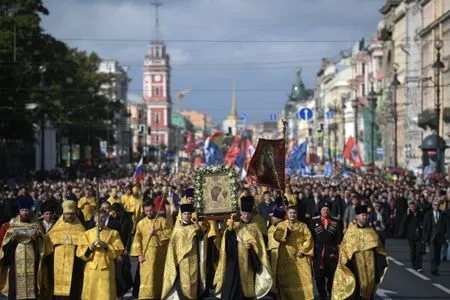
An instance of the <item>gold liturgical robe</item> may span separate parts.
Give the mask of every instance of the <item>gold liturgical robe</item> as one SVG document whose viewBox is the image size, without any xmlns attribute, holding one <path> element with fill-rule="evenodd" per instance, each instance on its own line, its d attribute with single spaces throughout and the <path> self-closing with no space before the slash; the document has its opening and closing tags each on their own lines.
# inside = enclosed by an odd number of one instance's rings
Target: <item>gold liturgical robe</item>
<svg viewBox="0 0 450 300">
<path fill-rule="evenodd" d="M 189 225 L 183 225 L 175 226 L 169 243 L 164 271 L 164 277 L 162 299 L 180 299 L 174 283 L 179 275 L 181 290 L 184 296 L 190 299 L 199 299 L 201 294 L 205 290 L 206 276 L 206 261 L 207 249 L 206 234 L 204 237 L 201 227 L 197 224 L 192 223 Z M 198 236 L 200 233 L 202 236 Z"/>
<path fill-rule="evenodd" d="M 63 217 L 61 216 L 49 232 L 48 235 L 51 243 L 54 261 L 53 266 L 54 290 L 53 294 L 56 296 L 69 296 L 71 291 L 72 282 L 76 251 L 79 246 L 88 246 L 87 240 L 85 238 L 85 229 L 77 217 L 74 222 L 70 223 L 64 221 Z M 80 274 L 75 274 L 73 275 L 77 276 Z"/>
<path fill-rule="evenodd" d="M 227 262 L 226 241 L 228 231 L 234 230 L 236 234 L 237 244 L 239 270 L 242 289 L 245 297 L 252 297 L 263 298 L 271 289 L 273 280 L 271 274 L 269 260 L 261 231 L 257 223 L 252 222 L 248 223 L 238 222 L 234 222 L 233 228 L 230 224 L 225 231 L 222 239 L 218 264 L 214 280 L 215 290 L 218 298 L 223 292 Z M 253 270 L 247 266 L 251 263 L 249 260 L 249 250 L 245 248 L 244 243 L 249 243 L 259 259 L 262 266 L 262 271 L 255 274 Z"/>
<path fill-rule="evenodd" d="M 134 228 L 136 227 L 136 223 L 141 215 L 143 214 L 143 198 L 140 196 L 137 197 L 133 195 L 129 195 L 129 196 L 125 198 L 123 203 L 124 207 L 124 210 L 127 212 L 132 213 L 132 218 L 134 226 L 132 227 Z"/>
<path fill-rule="evenodd" d="M 4 237 L 0 250 L 0 292 L 7 296 L 9 291 L 9 280 L 15 281 L 15 289 L 16 299 L 34 299 L 37 297 L 36 292 L 45 295 L 48 293 L 48 286 L 45 281 L 46 277 L 43 266 L 43 258 L 48 249 L 48 241 L 41 229 L 40 224 L 34 219 L 29 222 L 22 222 L 19 215 L 10 221 L 10 225 Z M 5 263 L 3 261 L 12 257 L 5 257 L 4 249 L 13 241 L 13 239 L 17 241 L 17 246 L 15 247 L 13 256 L 14 260 L 10 264 L 14 264 L 15 272 L 15 279 L 9 278 L 11 265 Z M 37 290 L 34 288 L 37 284 Z"/>
<path fill-rule="evenodd" d="M 220 232 L 218 228 L 217 221 L 215 220 L 210 220 L 206 221 L 202 221 L 201 227 L 208 229 L 206 234 L 208 239 L 213 237 L 214 239 L 214 245 L 216 246 L 217 250 L 220 250 L 221 236 Z M 179 210 L 174 226 L 173 224 L 174 229 L 175 227 L 179 227 L 181 223 L 181 213 Z M 197 214 L 194 210 L 194 212 L 192 212 L 192 219 L 196 219 L 197 218 Z"/>
<path fill-rule="evenodd" d="M 277 276 L 277 266 L 278 258 L 279 246 L 279 242 L 274 239 L 273 235 L 276 229 L 277 224 L 273 224 L 269 227 L 268 232 L 268 247 L 267 249 L 270 254 L 270 262 L 272 274 L 272 276 L 275 280 L 273 281 L 272 292 L 276 292 L 278 287 L 277 286 L 276 280 Z"/>
<path fill-rule="evenodd" d="M 108 250 L 97 249 L 87 255 L 88 246 L 80 245 L 77 250 L 77 256 L 86 261 L 83 283 L 82 295 L 81 300 L 116 300 L 115 261 L 123 252 L 124 248 L 119 233 L 115 230 L 105 227 L 100 232 L 100 240 L 106 243 L 108 246 Z M 89 245 L 95 242 L 97 238 L 97 228 L 93 228 L 85 232 L 85 238 Z"/>
<path fill-rule="evenodd" d="M 110 196 L 107 201 L 112 205 L 116 203 L 122 204 L 121 198 L 117 197 Z"/>
<path fill-rule="evenodd" d="M 80 210 L 82 211 L 85 221 L 88 221 L 92 219 L 94 215 L 95 210 L 97 206 L 95 199 L 92 197 L 83 197 L 81 198 L 80 198 L 77 205 Z"/>
<path fill-rule="evenodd" d="M 387 269 L 387 264 L 386 253 L 376 232 L 372 227 L 359 228 L 355 223 L 351 223 L 347 229 L 339 249 L 339 259 L 337 268 L 334 276 L 332 294 L 332 299 L 337 300 L 347 299 L 354 294 L 357 280 L 359 284 L 359 295 L 354 296 L 366 299 L 371 299 L 381 281 Z M 358 278 L 355 278 L 355 275 L 349 267 L 352 260 L 356 263 Z M 376 268 L 376 259 L 375 255 L 381 256 L 383 261 L 381 267 Z M 376 273 L 377 268 L 379 271 L 379 277 Z"/>
<path fill-rule="evenodd" d="M 280 243 L 278 255 L 277 268 L 277 282 L 280 299 L 314 299 L 312 276 L 312 261 L 314 245 L 312 236 L 307 225 L 297 221 L 292 224 L 293 230 L 291 231 L 288 230 L 290 220 L 284 220 L 278 224 L 273 235 L 274 239 Z M 300 252 L 305 255 L 301 258 L 296 255 Z"/>
<path fill-rule="evenodd" d="M 139 221 L 136 227 L 136 234 L 131 249 L 131 256 L 143 256 L 146 260 L 140 264 L 140 278 L 139 299 L 156 299 L 161 298 L 164 270 L 164 263 L 166 258 L 167 248 L 171 233 L 171 228 L 167 226 L 166 218 L 161 217 L 154 219 L 146 217 Z M 151 235 L 152 227 L 156 229 L 156 235 Z"/>
</svg>

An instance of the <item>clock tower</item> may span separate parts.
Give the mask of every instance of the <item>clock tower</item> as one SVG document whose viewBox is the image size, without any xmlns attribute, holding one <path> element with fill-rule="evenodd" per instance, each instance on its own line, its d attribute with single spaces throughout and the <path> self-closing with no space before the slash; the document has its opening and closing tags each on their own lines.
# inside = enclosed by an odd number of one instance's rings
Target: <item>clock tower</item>
<svg viewBox="0 0 450 300">
<path fill-rule="evenodd" d="M 147 145 L 156 147 L 163 145 L 170 150 L 173 146 L 173 134 L 171 128 L 171 113 L 172 105 L 170 93 L 170 75 L 171 71 L 169 55 L 166 50 L 166 45 L 160 36 L 159 27 L 159 18 L 158 9 L 161 4 L 157 2 L 152 3 L 155 9 L 155 30 L 154 37 L 149 47 L 144 59 L 143 80 L 143 98 L 147 107 Z"/>
</svg>

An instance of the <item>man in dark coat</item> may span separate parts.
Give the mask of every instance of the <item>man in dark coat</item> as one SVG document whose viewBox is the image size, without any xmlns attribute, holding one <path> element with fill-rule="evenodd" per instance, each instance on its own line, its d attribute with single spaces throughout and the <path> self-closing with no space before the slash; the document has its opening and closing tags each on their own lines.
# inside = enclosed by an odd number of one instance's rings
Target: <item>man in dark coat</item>
<svg viewBox="0 0 450 300">
<path fill-rule="evenodd" d="M 331 292 L 334 274 L 337 265 L 338 255 L 338 246 L 342 239 L 343 226 L 340 219 L 330 216 L 330 212 L 332 205 L 329 201 L 323 201 L 319 203 L 319 209 L 320 215 L 312 218 L 310 225 L 310 230 L 313 236 L 314 242 L 314 272 L 316 281 L 316 285 L 319 293 L 319 299 L 324 300 L 331 296 Z"/>
<path fill-rule="evenodd" d="M 422 229 L 423 217 L 422 213 L 417 210 L 417 206 L 415 202 L 410 202 L 408 210 L 406 220 L 404 226 L 406 233 L 406 237 L 408 241 L 410 252 L 410 257 L 412 268 L 419 272 L 423 271 L 422 270 Z"/>
<path fill-rule="evenodd" d="M 441 248 L 444 243 L 448 242 L 450 233 L 448 217 L 446 213 L 439 209 L 440 203 L 441 202 L 438 200 L 433 201 L 433 209 L 427 213 L 424 217 L 423 226 L 423 242 L 427 243 L 430 247 L 431 251 L 431 275 L 439 276 L 440 274 L 438 269 L 441 261 Z"/>
</svg>

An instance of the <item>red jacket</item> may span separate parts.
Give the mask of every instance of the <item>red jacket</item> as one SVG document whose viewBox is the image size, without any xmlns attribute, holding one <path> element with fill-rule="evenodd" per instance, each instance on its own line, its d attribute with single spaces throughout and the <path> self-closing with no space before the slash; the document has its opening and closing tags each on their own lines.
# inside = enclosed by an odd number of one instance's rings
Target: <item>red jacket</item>
<svg viewBox="0 0 450 300">
<path fill-rule="evenodd" d="M 10 226 L 10 225 L 9 221 L 8 223 L 4 223 L 0 228 L 0 246 L 1 246 L 5 235 Z"/>
</svg>

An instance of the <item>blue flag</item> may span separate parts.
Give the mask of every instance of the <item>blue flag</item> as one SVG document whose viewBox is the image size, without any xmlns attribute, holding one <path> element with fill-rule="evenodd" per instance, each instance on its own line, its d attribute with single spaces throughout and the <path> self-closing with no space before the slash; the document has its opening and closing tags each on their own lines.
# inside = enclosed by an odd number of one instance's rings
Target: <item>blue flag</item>
<svg viewBox="0 0 450 300">
<path fill-rule="evenodd" d="M 346 166 L 344 166 L 343 169 L 343 175 L 345 178 L 349 176 L 349 174 L 348 170 Z"/>
<path fill-rule="evenodd" d="M 205 163 L 208 165 L 215 165 L 222 164 L 224 163 L 224 159 L 223 154 L 217 145 L 212 141 L 208 138 L 205 143 L 204 147 Z"/>
<path fill-rule="evenodd" d="M 332 176 L 332 166 L 330 162 L 328 160 L 325 165 L 324 176 L 324 177 L 328 178 Z"/>
<path fill-rule="evenodd" d="M 300 173 L 306 166 L 307 147 L 308 143 L 306 141 L 299 145 L 296 145 L 290 154 L 286 162 L 286 168 L 293 170 L 298 170 Z"/>
</svg>

